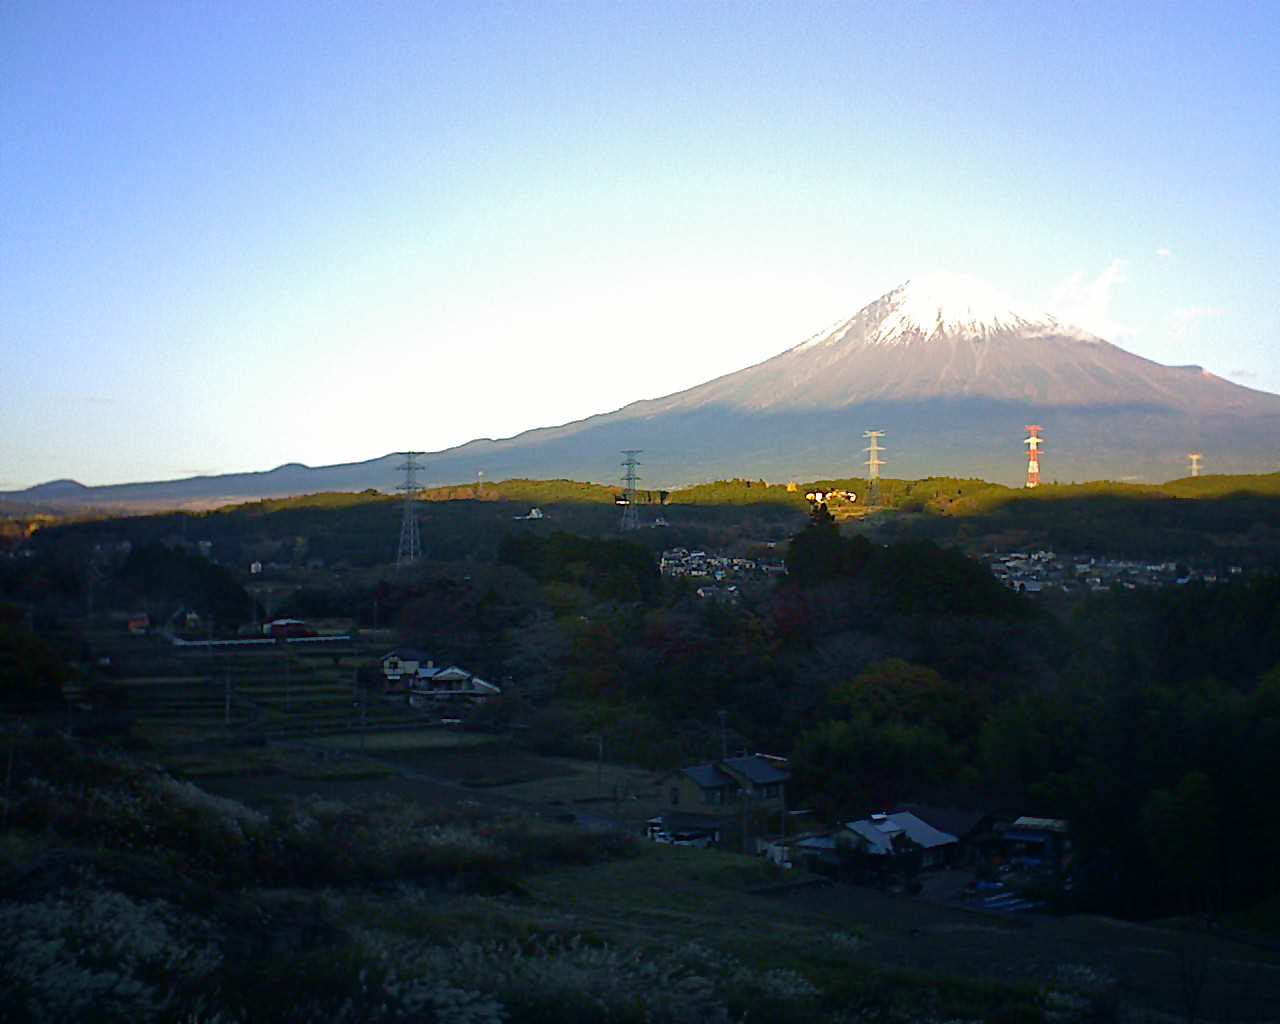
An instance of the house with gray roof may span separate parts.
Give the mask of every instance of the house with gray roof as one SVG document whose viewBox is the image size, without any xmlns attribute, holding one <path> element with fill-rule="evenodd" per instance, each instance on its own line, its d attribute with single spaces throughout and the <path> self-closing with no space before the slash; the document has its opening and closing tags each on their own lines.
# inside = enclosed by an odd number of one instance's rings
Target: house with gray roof
<svg viewBox="0 0 1280 1024">
<path fill-rule="evenodd" d="M 465 700 L 475 703 L 483 703 L 502 694 L 499 687 L 456 665 L 438 668 L 429 663 L 420 665 L 416 675 L 409 683 L 410 705 L 416 707 L 426 706 L 427 702 L 455 700 Z"/>
<path fill-rule="evenodd" d="M 684 768 L 667 776 L 662 782 L 664 804 L 673 811 L 687 811 L 713 815 L 742 813 L 745 802 L 751 810 L 779 811 L 785 808 L 785 786 L 789 776 L 784 759 L 768 755 L 755 754 L 738 757 L 727 758 Z"/>
<path fill-rule="evenodd" d="M 935 828 L 907 810 L 890 814 L 873 814 L 869 818 L 848 823 L 841 839 L 851 844 L 856 851 L 872 857 L 891 857 L 902 854 L 920 853 L 922 867 L 932 867 L 943 863 L 947 848 L 959 843 L 956 836 Z"/>
</svg>

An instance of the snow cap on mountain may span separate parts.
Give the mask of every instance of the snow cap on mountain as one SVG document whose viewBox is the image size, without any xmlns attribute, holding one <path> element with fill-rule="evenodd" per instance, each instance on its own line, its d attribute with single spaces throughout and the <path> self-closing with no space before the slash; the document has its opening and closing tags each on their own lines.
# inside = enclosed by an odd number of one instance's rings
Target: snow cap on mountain
<svg viewBox="0 0 1280 1024">
<path fill-rule="evenodd" d="M 867 345 L 892 346 L 930 338 L 940 333 L 952 336 L 979 337 L 1012 331 L 1035 335 L 1050 331 L 1086 340 L 1092 337 L 1085 332 L 1059 324 L 1050 314 L 1031 312 L 986 282 L 972 275 L 940 271 L 912 278 L 863 309 L 853 317 L 817 334 L 798 348 L 835 344 L 848 339 Z"/>
<path fill-rule="evenodd" d="M 1017 327 L 1045 319 L 1016 309 L 1013 301 L 989 284 L 972 275 L 938 272 L 910 280 L 889 295 L 894 312 L 882 323 L 881 338 L 883 343 L 888 337 L 915 329 L 928 336 L 938 330 L 966 333 L 985 333 L 992 327 Z"/>
</svg>

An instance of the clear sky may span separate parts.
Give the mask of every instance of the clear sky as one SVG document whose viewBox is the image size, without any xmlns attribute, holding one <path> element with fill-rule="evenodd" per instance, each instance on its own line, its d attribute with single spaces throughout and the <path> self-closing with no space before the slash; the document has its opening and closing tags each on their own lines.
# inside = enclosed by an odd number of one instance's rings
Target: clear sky
<svg viewBox="0 0 1280 1024">
<path fill-rule="evenodd" d="M 911 277 L 937 268 L 972 274 L 1161 363 L 1196 363 L 1245 385 L 1280 393 L 1280 5 L 1231 3 L 571 3 L 88 2 L 3 0 L 0 20 L 0 490 L 65 476 L 93 484 L 365 459 L 408 448 L 429 450 L 563 422 L 685 388 L 776 354 Z"/>
</svg>

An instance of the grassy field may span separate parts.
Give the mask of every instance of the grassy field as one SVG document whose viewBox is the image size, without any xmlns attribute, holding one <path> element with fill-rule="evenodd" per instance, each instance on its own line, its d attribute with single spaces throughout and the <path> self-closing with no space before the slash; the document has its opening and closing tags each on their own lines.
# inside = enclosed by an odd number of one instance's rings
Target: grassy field
<svg viewBox="0 0 1280 1024">
<path fill-rule="evenodd" d="M 773 873 L 758 859 L 714 851 L 643 844 L 639 857 L 559 871 L 535 879 L 528 886 L 537 900 L 569 912 L 584 929 L 614 940 L 639 933 L 663 936 L 666 941 L 704 941 L 750 962 L 794 966 L 832 992 L 856 977 L 863 982 L 874 974 L 886 982 L 934 989 L 942 1009 L 937 1019 L 969 1016 L 997 990 L 1025 993 L 1031 1003 L 1041 988 L 1073 978 L 1111 978 L 1122 1008 L 1157 1014 L 1147 1020 L 1185 1020 L 1184 984 L 1199 966 L 1208 969 L 1202 1003 L 1208 1020 L 1274 1020 L 1280 1001 L 1280 956 L 1213 936 L 1195 935 L 1094 917 L 1001 917 L 831 882 L 769 889 L 771 883 L 807 881 L 799 872 Z"/>
<path fill-rule="evenodd" d="M 345 757 L 337 761 L 320 758 L 313 752 L 271 747 L 250 748 L 238 747 L 197 754 L 172 754 L 161 758 L 165 767 L 178 776 L 194 780 L 222 777 L 257 777 L 278 775 L 300 780 L 371 779 L 384 778 L 396 774 L 393 768 L 375 761 L 357 757 Z"/>
<path fill-rule="evenodd" d="M 340 750 L 366 750 L 372 753 L 454 750 L 469 748 L 494 746 L 495 740 L 491 734 L 465 732 L 454 728 L 434 726 L 426 728 L 366 735 L 346 733 L 331 735 L 318 735 L 308 739 L 309 744 Z"/>
</svg>

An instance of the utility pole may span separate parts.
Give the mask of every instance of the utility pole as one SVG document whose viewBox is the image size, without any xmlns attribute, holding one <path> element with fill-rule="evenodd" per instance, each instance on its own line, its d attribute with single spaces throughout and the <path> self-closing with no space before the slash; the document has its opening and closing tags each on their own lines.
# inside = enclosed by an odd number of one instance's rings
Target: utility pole
<svg viewBox="0 0 1280 1024">
<path fill-rule="evenodd" d="M 16 731 L 10 733 L 5 786 L 5 796 L 3 817 L 0 821 L 0 828 L 7 828 L 10 807 L 12 806 L 12 792 L 13 774 L 16 740 Z"/>
<path fill-rule="evenodd" d="M 367 749 L 367 744 L 368 726 L 367 722 L 368 702 L 368 686 L 360 688 L 361 728 L 361 746 L 362 750 Z"/>
<path fill-rule="evenodd" d="M 603 766 L 604 744 L 605 735 L 602 728 L 597 736 L 598 752 L 598 768 L 597 777 L 598 791 L 603 792 Z"/>
<path fill-rule="evenodd" d="M 726 723 L 727 713 L 723 708 L 718 713 L 720 729 L 721 749 L 721 760 L 727 760 L 727 740 Z"/>
</svg>

